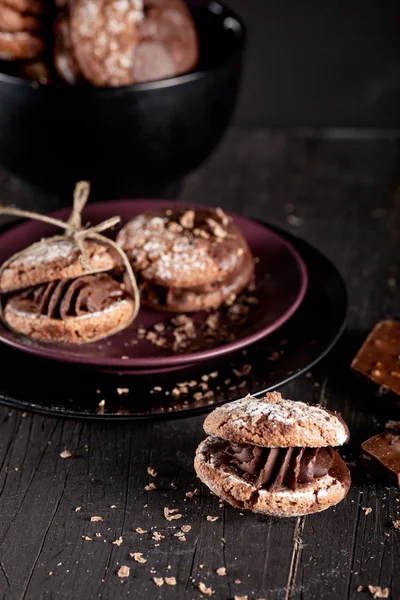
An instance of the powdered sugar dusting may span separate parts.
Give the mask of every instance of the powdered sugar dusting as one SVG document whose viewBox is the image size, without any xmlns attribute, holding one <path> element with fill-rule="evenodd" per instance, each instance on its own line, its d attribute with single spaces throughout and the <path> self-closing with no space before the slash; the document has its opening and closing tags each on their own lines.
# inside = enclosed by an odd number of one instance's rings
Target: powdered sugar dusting
<svg viewBox="0 0 400 600">
<path fill-rule="evenodd" d="M 59 240 L 61 241 L 56 241 L 34 248 L 27 248 L 25 252 L 12 262 L 12 265 L 18 266 L 23 265 L 28 267 L 31 266 L 35 266 L 39 264 L 43 265 L 60 260 L 66 260 L 79 252 L 78 248 L 74 242 L 67 240 Z"/>
</svg>

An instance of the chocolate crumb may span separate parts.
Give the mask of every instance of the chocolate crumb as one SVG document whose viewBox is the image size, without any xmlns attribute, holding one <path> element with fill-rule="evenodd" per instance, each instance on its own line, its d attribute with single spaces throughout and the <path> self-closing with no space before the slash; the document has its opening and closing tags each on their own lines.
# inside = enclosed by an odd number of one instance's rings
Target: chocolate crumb
<svg viewBox="0 0 400 600">
<path fill-rule="evenodd" d="M 185 493 L 185 495 L 186 497 L 191 499 L 192 498 L 195 496 L 199 495 L 199 491 L 200 490 L 196 489 L 193 491 L 189 491 Z"/>
<path fill-rule="evenodd" d="M 118 573 L 118 577 L 123 578 L 129 577 L 130 573 L 130 569 L 128 566 L 124 565 L 123 565 L 119 568 Z"/>
<path fill-rule="evenodd" d="M 128 394 L 129 392 L 129 388 L 116 388 L 117 393 L 120 395 Z"/>
<path fill-rule="evenodd" d="M 153 577 L 153 580 L 156 585 L 160 587 L 164 584 L 164 578 L 160 577 Z"/>
<path fill-rule="evenodd" d="M 361 507 L 367 517 L 370 513 L 372 513 L 372 508 L 370 507 Z"/>
<path fill-rule="evenodd" d="M 164 509 L 164 517 L 169 521 L 182 518 L 182 514 L 178 513 L 178 509 L 170 509 L 166 507 Z"/>
<path fill-rule="evenodd" d="M 123 543 L 123 539 L 121 535 L 120 537 L 112 542 L 112 544 L 119 546 Z"/>
<path fill-rule="evenodd" d="M 91 522 L 102 522 L 105 520 L 100 516 L 92 516 L 90 519 Z"/>
<path fill-rule="evenodd" d="M 226 569 L 225 567 L 221 567 L 217 569 L 216 572 L 219 576 L 225 576 L 226 574 Z"/>
<path fill-rule="evenodd" d="M 373 598 L 389 598 L 389 588 L 386 588 L 388 587 L 382 589 L 380 586 L 376 586 L 368 585 L 368 589 L 369 591 L 373 596 Z"/>
<path fill-rule="evenodd" d="M 210 597 L 214 594 L 214 592 L 211 587 L 207 587 L 203 582 L 199 582 L 198 587 L 198 588 L 201 593 Z"/>
<path fill-rule="evenodd" d="M 147 559 L 143 558 L 143 554 L 140 552 L 136 552 L 134 553 L 129 553 L 130 558 L 131 557 L 137 562 L 142 564 L 147 562 Z"/>
<path fill-rule="evenodd" d="M 60 457 L 64 459 L 72 457 L 72 453 L 67 450 L 65 450 L 60 453 Z"/>
</svg>

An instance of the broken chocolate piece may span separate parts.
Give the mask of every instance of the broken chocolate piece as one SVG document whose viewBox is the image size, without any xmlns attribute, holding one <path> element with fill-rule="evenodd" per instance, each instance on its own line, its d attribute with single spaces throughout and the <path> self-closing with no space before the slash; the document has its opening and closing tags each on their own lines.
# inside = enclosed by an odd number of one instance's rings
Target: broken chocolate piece
<svg viewBox="0 0 400 600">
<path fill-rule="evenodd" d="M 400 396 L 400 321 L 390 320 L 385 320 L 378 323 L 371 332 L 357 354 L 352 363 L 352 368 L 368 378 L 380 386 L 383 386 L 394 393 Z"/>
<path fill-rule="evenodd" d="M 400 486 L 400 433 L 396 433 L 389 431 L 385 431 L 364 442 L 361 446 L 362 451 L 361 456 L 362 461 L 369 471 L 389 484 L 393 485 Z"/>
</svg>

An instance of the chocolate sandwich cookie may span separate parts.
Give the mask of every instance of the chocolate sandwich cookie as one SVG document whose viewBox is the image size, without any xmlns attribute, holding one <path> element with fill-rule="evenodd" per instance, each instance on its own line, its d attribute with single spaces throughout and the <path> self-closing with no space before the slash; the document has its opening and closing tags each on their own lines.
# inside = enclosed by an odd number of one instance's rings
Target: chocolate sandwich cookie
<svg viewBox="0 0 400 600">
<path fill-rule="evenodd" d="M 182 0 L 107 0 L 75 0 L 70 6 L 69 19 L 72 53 L 76 58 L 77 64 L 85 79 L 94 86 L 120 86 L 174 76 L 192 69 L 198 61 L 198 44 L 196 30 L 189 11 Z M 56 65 L 61 77 L 64 77 L 63 70 Z"/>
<path fill-rule="evenodd" d="M 175 312 L 188 312 L 218 307 L 228 299 L 232 299 L 244 289 L 254 278 L 254 261 L 250 250 L 242 234 L 229 217 L 220 209 L 172 207 L 171 209 L 150 211 L 133 219 L 121 230 L 116 241 L 125 251 L 140 282 L 142 301 L 144 305 Z"/>
<path fill-rule="evenodd" d="M 135 316 L 135 303 L 128 293 L 122 281 L 122 270 L 119 255 L 111 248 L 100 242 L 88 239 L 83 241 L 90 266 L 90 271 L 83 266 L 79 249 L 71 239 L 50 240 L 45 244 L 34 245 L 12 259 L 10 263 L 6 264 L 0 276 L 0 291 L 3 295 L 2 301 L 4 322 L 13 330 L 33 339 L 46 342 L 83 343 L 94 341 L 111 335 L 128 326 Z"/>
<path fill-rule="evenodd" d="M 349 438 L 348 428 L 340 416 L 319 406 L 283 399 L 279 392 L 270 392 L 262 400 L 251 397 L 227 404 L 213 411 L 205 420 L 204 428 L 209 437 L 198 446 L 194 464 L 197 475 L 216 495 L 238 508 L 280 517 L 292 517 L 322 511 L 339 502 L 346 496 L 351 483 L 349 470 L 334 448 L 347 442 Z"/>
<path fill-rule="evenodd" d="M 27 32 L 18 32 L 12 33 L 5 31 L 0 31 L 0 60 L 31 60 L 39 58 L 43 53 L 45 49 L 45 43 L 43 39 L 37 35 Z"/>
<path fill-rule="evenodd" d="M 32 339 L 45 342 L 86 343 L 110 336 L 125 328 L 132 320 L 134 309 L 134 302 L 126 293 L 121 284 L 108 274 L 95 274 L 72 279 L 63 279 L 34 286 L 10 296 L 5 305 L 4 318 L 7 324 L 14 330 Z"/>
</svg>

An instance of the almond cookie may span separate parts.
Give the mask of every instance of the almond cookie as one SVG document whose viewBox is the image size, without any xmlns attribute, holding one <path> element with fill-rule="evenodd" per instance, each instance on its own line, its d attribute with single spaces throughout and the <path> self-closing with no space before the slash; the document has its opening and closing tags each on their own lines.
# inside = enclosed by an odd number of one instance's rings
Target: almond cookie
<svg viewBox="0 0 400 600">
<path fill-rule="evenodd" d="M 11 33 L 4 31 L 0 31 L 0 60 L 32 60 L 40 57 L 43 53 L 45 49 L 45 41 L 40 37 L 27 32 L 21 32 Z"/>
<path fill-rule="evenodd" d="M 134 302 L 126 293 L 120 283 L 108 274 L 95 274 L 71 279 L 64 279 L 41 284 L 10 296 L 5 305 L 4 318 L 7 324 L 14 330 L 32 339 L 45 342 L 86 343 L 107 337 L 125 328 L 132 321 L 134 310 Z"/>
<path fill-rule="evenodd" d="M 41 20 L 32 14 L 26 13 L 22 13 L 6 4 L 0 3 L 0 29 L 11 33 L 16 32 L 38 32 L 41 28 Z"/>
<path fill-rule="evenodd" d="M 44 11 L 45 5 L 45 0 L 2 0 L 2 3 L 22 13 L 31 13 L 37 15 L 42 15 Z"/>
<path fill-rule="evenodd" d="M 124 249 L 141 284 L 142 303 L 156 308 L 177 312 L 188 312 L 210 308 L 216 308 L 242 291 L 254 279 L 254 266 L 251 252 L 242 234 L 227 215 L 220 209 L 173 207 L 170 209 L 150 211 L 133 219 L 121 230 L 117 238 L 117 243 Z"/>
<path fill-rule="evenodd" d="M 258 400 L 251 397 L 225 405 L 212 412 L 206 419 L 204 426 L 206 433 L 211 434 L 197 449 L 194 465 L 197 475 L 216 495 L 238 508 L 280 517 L 292 517 L 322 511 L 339 502 L 346 496 L 351 482 L 349 470 L 333 447 L 345 443 L 349 437 L 348 427 L 339 416 L 319 406 L 283 399 L 278 392 L 273 392 Z"/>
<path fill-rule="evenodd" d="M 196 65 L 198 58 L 198 48 L 197 35 L 190 13 L 182 0 L 101 0 L 75 0 L 70 6 L 70 23 L 72 44 L 79 68 L 87 81 L 96 86 L 120 86 L 174 76 L 192 69 Z"/>
</svg>

